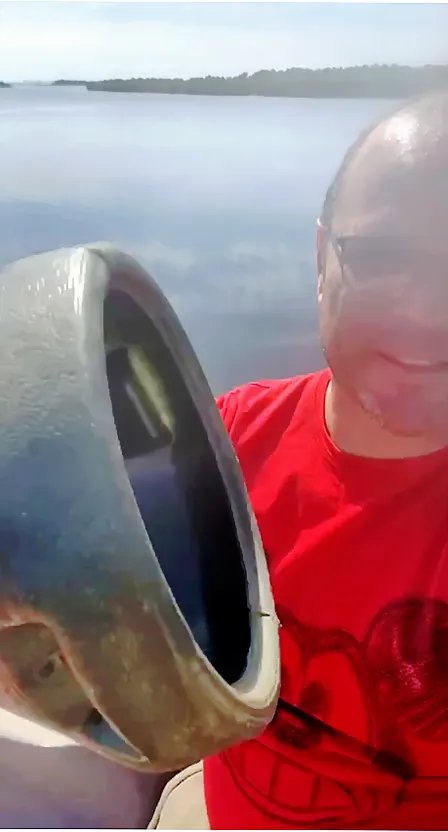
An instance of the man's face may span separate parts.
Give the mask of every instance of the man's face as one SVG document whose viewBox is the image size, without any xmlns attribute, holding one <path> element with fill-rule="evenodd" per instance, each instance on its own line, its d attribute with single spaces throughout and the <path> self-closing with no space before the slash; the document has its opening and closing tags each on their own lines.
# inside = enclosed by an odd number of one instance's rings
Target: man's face
<svg viewBox="0 0 448 832">
<path fill-rule="evenodd" d="M 421 148 L 421 127 L 410 118 L 401 117 L 373 135 L 351 165 L 338 198 L 331 229 L 320 233 L 321 277 L 319 285 L 320 326 L 323 348 L 336 381 L 385 427 L 396 434 L 435 437 L 448 441 L 448 187 L 448 150 L 438 143 Z"/>
</svg>

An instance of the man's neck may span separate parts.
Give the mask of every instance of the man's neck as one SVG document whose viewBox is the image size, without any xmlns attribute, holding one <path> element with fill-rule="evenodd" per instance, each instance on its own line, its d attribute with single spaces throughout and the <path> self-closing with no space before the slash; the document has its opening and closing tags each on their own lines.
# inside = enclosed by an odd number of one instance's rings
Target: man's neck
<svg viewBox="0 0 448 832">
<path fill-rule="evenodd" d="M 427 437 L 404 437 L 393 434 L 384 428 L 371 416 L 349 395 L 336 384 L 333 378 L 327 388 L 325 404 L 325 418 L 328 431 L 334 443 L 339 449 L 357 456 L 374 458 L 395 459 L 423 456 L 438 450 L 442 448 L 444 443 L 433 440 Z"/>
</svg>

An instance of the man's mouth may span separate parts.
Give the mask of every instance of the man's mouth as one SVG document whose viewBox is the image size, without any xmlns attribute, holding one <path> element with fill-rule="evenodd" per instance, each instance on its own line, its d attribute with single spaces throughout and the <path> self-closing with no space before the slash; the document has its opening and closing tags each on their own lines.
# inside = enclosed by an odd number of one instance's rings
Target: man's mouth
<svg viewBox="0 0 448 832">
<path fill-rule="evenodd" d="M 448 361 L 437 361 L 419 358 L 409 357 L 399 357 L 383 353 L 378 353 L 379 357 L 388 363 L 404 369 L 410 372 L 440 372 L 448 369 Z"/>
</svg>

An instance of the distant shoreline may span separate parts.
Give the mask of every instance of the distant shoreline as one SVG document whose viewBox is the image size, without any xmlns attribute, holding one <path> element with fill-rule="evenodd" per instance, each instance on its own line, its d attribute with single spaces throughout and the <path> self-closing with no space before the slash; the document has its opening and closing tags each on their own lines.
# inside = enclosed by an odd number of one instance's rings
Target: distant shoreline
<svg viewBox="0 0 448 832">
<path fill-rule="evenodd" d="M 246 73 L 233 77 L 210 76 L 186 79 L 151 78 L 107 79 L 102 81 L 56 80 L 52 86 L 83 86 L 90 92 L 100 92 L 218 96 L 246 96 L 304 98 L 384 98 L 393 99 L 407 97 L 433 89 L 448 88 L 448 65 L 430 65 L 419 67 L 392 65 L 375 65 L 358 67 L 313 69 L 292 68 L 283 71 L 262 70 L 251 75 Z"/>
<path fill-rule="evenodd" d="M 0 81 L 0 89 L 5 88 L 11 88 L 12 85 L 8 83 Z"/>
</svg>

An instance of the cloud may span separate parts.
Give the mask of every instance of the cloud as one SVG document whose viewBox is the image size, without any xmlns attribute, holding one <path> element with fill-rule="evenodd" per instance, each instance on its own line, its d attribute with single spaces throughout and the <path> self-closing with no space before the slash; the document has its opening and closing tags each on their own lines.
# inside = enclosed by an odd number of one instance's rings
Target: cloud
<svg viewBox="0 0 448 832">
<path fill-rule="evenodd" d="M 443 4 L 395 4 L 248 3 L 104 3 L 41 2 L 0 2 L 0 78 L 8 80 L 31 79 L 124 77 L 153 75 L 187 77 L 193 75 L 251 72 L 263 67 L 280 69 L 295 65 L 312 66 L 394 62 L 420 63 L 446 60 L 446 24 L 448 20 L 448 6 Z"/>
</svg>

